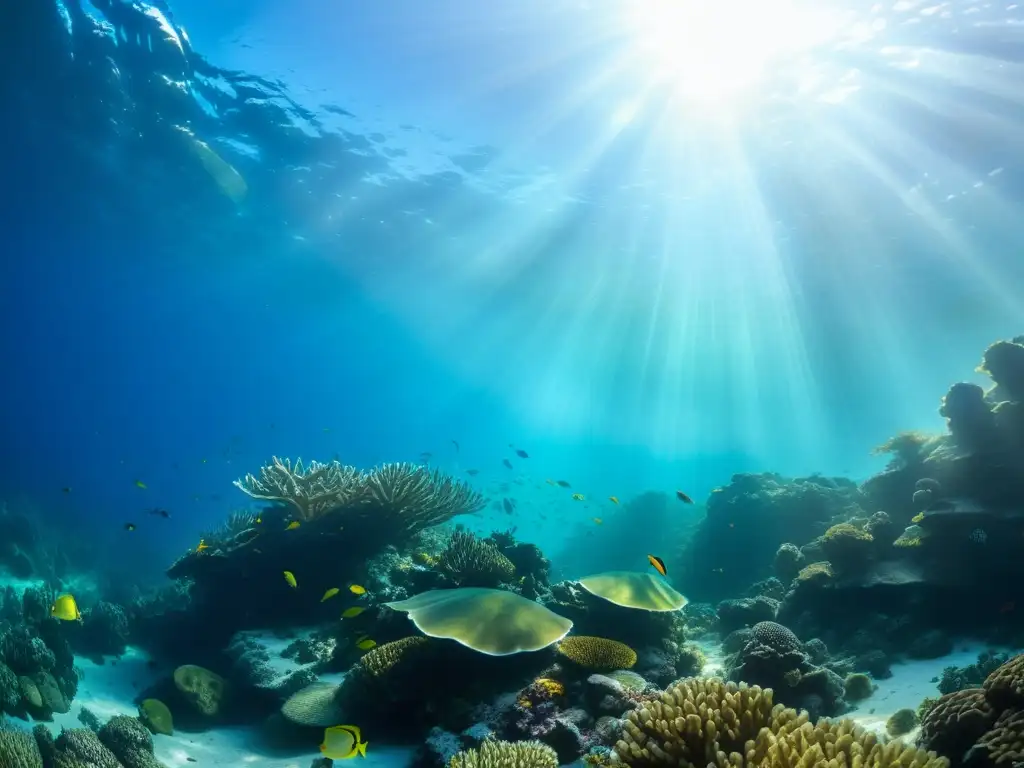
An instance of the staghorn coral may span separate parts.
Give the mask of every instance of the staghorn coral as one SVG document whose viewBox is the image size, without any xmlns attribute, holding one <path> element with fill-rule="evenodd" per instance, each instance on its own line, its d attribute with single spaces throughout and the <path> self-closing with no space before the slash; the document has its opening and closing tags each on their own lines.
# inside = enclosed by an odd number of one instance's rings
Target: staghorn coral
<svg viewBox="0 0 1024 768">
<path fill-rule="evenodd" d="M 560 654 L 576 664 L 588 670 L 610 670 L 631 668 L 637 662 L 637 653 L 629 646 L 620 642 L 604 638 L 588 636 L 572 636 L 564 639 L 557 645 L 557 650 Z"/>
<path fill-rule="evenodd" d="M 365 484 L 366 504 L 388 519 L 401 538 L 408 537 L 422 530 L 445 522 L 454 516 L 478 511 L 486 505 L 485 497 L 471 487 L 436 470 L 432 471 L 420 465 L 408 463 L 390 463 L 376 468 L 366 475 Z"/>
<path fill-rule="evenodd" d="M 889 766 L 944 768 L 946 761 L 934 755 L 896 742 L 882 746 L 874 734 L 864 731 L 849 720 L 809 722 L 807 714 L 773 704 L 771 690 L 713 679 L 693 679 L 674 684 L 656 699 L 627 714 L 622 737 L 614 746 L 618 759 L 634 768 L 660 766 L 686 768 L 713 766 L 720 768 L 791 768 L 817 766 L 862 766 L 866 768 Z"/>
<path fill-rule="evenodd" d="M 411 656 L 420 652 L 430 643 L 428 638 L 421 636 L 410 636 L 375 647 L 361 658 L 358 663 L 360 668 L 369 676 L 376 678 L 383 677 L 399 664 L 408 660 Z"/>
<path fill-rule="evenodd" d="M 513 563 L 492 544 L 481 540 L 467 531 L 458 530 L 452 534 L 446 548 L 441 554 L 436 568 L 447 576 L 456 586 L 474 587 L 495 587 L 514 578 L 515 570 Z"/>
<path fill-rule="evenodd" d="M 271 463 L 261 468 L 259 477 L 249 474 L 233 483 L 240 489 L 253 498 L 292 506 L 299 520 L 309 521 L 345 505 L 358 497 L 361 491 L 363 475 L 358 469 L 343 465 L 336 461 L 324 464 L 313 460 L 306 467 L 300 457 L 294 464 L 288 459 L 281 460 L 274 456 Z"/>
<path fill-rule="evenodd" d="M 447 768 L 558 768 L 559 763 L 556 752 L 550 747 L 538 741 L 509 742 L 494 740 L 487 740 L 482 743 L 478 749 L 471 749 L 456 753 L 448 762 Z"/>
</svg>

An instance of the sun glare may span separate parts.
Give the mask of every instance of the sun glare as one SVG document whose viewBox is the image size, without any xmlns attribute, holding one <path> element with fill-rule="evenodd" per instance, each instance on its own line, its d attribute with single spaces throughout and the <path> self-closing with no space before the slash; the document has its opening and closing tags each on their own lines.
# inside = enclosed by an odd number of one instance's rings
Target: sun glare
<svg viewBox="0 0 1024 768">
<path fill-rule="evenodd" d="M 643 65 L 654 79 L 671 83 L 679 94 L 687 99 L 708 102 L 731 100 L 764 81 L 774 66 L 825 43 L 839 31 L 837 21 L 819 8 L 812 9 L 789 0 L 632 0 L 627 11 L 630 34 Z"/>
</svg>

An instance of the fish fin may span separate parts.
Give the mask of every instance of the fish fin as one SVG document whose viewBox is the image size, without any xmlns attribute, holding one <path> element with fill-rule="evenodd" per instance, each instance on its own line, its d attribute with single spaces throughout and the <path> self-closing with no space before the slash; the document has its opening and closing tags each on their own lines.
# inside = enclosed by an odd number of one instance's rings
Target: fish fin
<svg viewBox="0 0 1024 768">
<path fill-rule="evenodd" d="M 368 744 L 367 742 L 362 742 L 357 744 L 357 750 L 360 755 L 365 758 L 366 756 L 366 751 Z"/>
</svg>

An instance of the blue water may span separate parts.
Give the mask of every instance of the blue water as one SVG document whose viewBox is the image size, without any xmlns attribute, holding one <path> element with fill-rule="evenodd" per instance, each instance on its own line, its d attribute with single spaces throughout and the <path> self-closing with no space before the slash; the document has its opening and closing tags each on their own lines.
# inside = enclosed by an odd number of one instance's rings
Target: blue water
<svg viewBox="0 0 1024 768">
<path fill-rule="evenodd" d="M 882 465 L 869 450 L 900 429 L 941 429 L 938 404 L 949 383 L 969 376 L 988 342 L 1019 333 L 1024 316 L 1021 206 L 1021 11 L 958 1 L 934 12 L 913 3 L 872 12 L 842 8 L 842 33 L 779 62 L 726 107 L 681 94 L 639 54 L 624 2 L 429 3 L 177 2 L 172 5 L 38 1 L 5 3 L 0 19 L 6 142 L 2 150 L 2 377 L 0 497 L 34 510 L 55 531 L 79 538 L 135 579 L 153 579 L 209 525 L 249 501 L 230 484 L 276 455 L 370 465 L 433 454 L 431 462 L 500 497 L 507 481 L 522 501 L 514 519 L 492 510 L 468 524 L 484 532 L 515 525 L 520 536 L 578 564 L 608 497 L 682 488 L 700 501 L 737 471 L 822 472 L 862 479 Z M 192 140 L 202 141 L 245 180 L 246 193 L 235 200 L 203 165 Z M 568 479 L 587 504 L 551 492 L 547 478 Z M 749 34 L 739 5 L 724 36 Z"/>
</svg>

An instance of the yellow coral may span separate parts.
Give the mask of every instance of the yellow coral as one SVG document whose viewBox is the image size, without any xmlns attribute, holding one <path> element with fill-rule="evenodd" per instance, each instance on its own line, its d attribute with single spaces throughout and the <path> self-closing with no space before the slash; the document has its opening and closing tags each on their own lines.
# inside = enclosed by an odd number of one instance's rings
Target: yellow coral
<svg viewBox="0 0 1024 768">
<path fill-rule="evenodd" d="M 658 699 L 646 702 L 638 709 L 627 713 L 621 737 L 615 746 L 615 753 L 622 762 L 634 768 L 661 766 L 684 768 L 711 766 L 718 768 L 825 768 L 829 766 L 859 766 L 863 768 L 947 768 L 948 761 L 933 754 L 895 742 L 883 745 L 874 733 L 868 732 L 848 720 L 809 722 L 808 715 L 772 703 L 772 690 L 713 679 L 688 679 L 669 687 Z"/>
<path fill-rule="evenodd" d="M 565 687 L 561 682 L 548 678 L 539 678 L 534 681 L 534 684 L 541 688 L 550 696 L 563 696 L 565 693 Z"/>
<path fill-rule="evenodd" d="M 923 532 L 919 525 L 910 525 L 893 543 L 893 547 L 906 548 L 921 546 L 923 536 Z"/>
<path fill-rule="evenodd" d="M 482 742 L 479 749 L 471 749 L 457 753 L 450 760 L 447 768 L 558 768 L 559 764 L 557 754 L 552 748 L 538 741 L 511 742 L 492 740 Z"/>
<path fill-rule="evenodd" d="M 924 513 L 922 512 L 914 516 L 911 520 L 912 523 L 917 524 L 923 521 L 925 517 Z"/>
<path fill-rule="evenodd" d="M 411 636 L 375 647 L 368 653 L 360 658 L 359 663 L 363 670 L 373 677 L 380 677 L 386 674 L 408 657 L 410 653 L 421 653 L 429 642 L 428 638 L 421 636 Z"/>
<path fill-rule="evenodd" d="M 796 578 L 797 582 L 821 584 L 831 581 L 834 577 L 834 573 L 830 562 L 826 561 L 819 561 L 808 565 L 800 570 Z"/>
<path fill-rule="evenodd" d="M 572 636 L 564 639 L 557 645 L 557 651 L 571 661 L 587 669 L 600 670 L 629 669 L 637 662 L 637 654 L 631 647 L 623 643 L 605 638 L 586 636 Z"/>
</svg>

